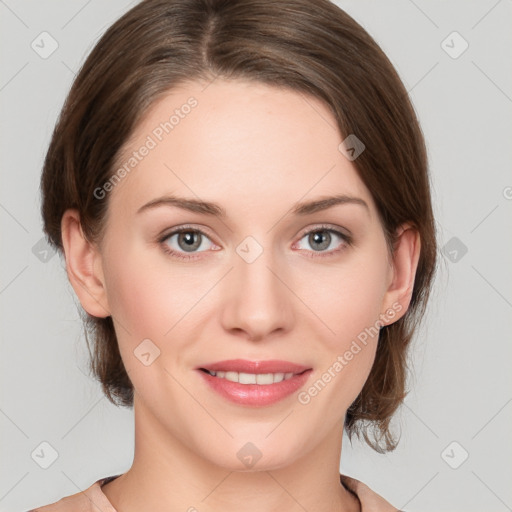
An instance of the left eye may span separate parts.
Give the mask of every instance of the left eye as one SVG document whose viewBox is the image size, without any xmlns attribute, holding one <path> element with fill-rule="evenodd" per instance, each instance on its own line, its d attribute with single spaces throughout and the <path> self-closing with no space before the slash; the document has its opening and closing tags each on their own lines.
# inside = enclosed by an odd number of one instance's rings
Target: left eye
<svg viewBox="0 0 512 512">
<path fill-rule="evenodd" d="M 337 238 L 341 243 L 338 242 L 338 250 L 342 249 L 342 248 L 350 243 L 349 237 L 333 229 L 323 228 L 318 228 L 308 232 L 300 239 L 298 248 L 303 249 L 305 248 L 300 245 L 302 240 L 306 239 L 308 243 L 314 252 L 337 252 L 336 248 L 331 247 Z M 327 250 L 330 246 L 332 250 Z"/>
</svg>

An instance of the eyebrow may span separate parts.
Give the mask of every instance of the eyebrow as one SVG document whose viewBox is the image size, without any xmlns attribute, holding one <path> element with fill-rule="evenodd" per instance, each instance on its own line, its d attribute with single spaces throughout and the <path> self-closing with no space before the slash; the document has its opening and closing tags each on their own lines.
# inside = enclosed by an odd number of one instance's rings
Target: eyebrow
<svg viewBox="0 0 512 512">
<path fill-rule="evenodd" d="M 152 200 L 142 206 L 137 210 L 137 214 L 163 206 L 172 207 L 177 207 L 192 212 L 209 215 L 221 218 L 226 218 L 226 211 L 218 204 L 191 198 L 172 196 L 164 196 Z M 333 207 L 337 205 L 352 204 L 361 205 L 369 211 L 369 206 L 364 200 L 360 198 L 342 194 L 343 195 L 328 196 L 307 202 L 301 202 L 294 204 L 291 210 L 292 214 L 301 216 L 308 215 Z"/>
</svg>

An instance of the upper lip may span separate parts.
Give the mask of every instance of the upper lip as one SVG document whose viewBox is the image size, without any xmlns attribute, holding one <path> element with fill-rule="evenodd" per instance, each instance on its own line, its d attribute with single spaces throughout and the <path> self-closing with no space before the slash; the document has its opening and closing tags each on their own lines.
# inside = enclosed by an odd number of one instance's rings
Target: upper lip
<svg viewBox="0 0 512 512">
<path fill-rule="evenodd" d="M 310 369 L 309 367 L 282 360 L 252 361 L 241 359 L 236 359 L 232 360 L 227 360 L 210 363 L 198 367 L 198 369 L 203 369 L 211 371 L 232 371 L 240 373 L 260 374 L 267 373 L 291 373 L 298 374 Z"/>
</svg>

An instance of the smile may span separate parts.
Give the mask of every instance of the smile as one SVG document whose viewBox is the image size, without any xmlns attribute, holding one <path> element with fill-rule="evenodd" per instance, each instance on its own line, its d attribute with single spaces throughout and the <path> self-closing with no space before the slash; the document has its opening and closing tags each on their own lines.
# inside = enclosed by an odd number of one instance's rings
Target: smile
<svg viewBox="0 0 512 512">
<path fill-rule="evenodd" d="M 223 379 L 233 382 L 246 385 L 251 384 L 264 385 L 268 385 L 291 379 L 294 376 L 294 372 L 284 373 L 263 373 L 259 374 L 229 371 L 210 371 L 205 369 L 201 369 L 204 371 L 215 377 Z"/>
<path fill-rule="evenodd" d="M 238 405 L 258 407 L 268 406 L 281 401 L 300 390 L 307 382 L 312 372 L 312 368 L 302 365 L 285 361 L 253 361 L 238 359 L 205 364 L 197 367 L 196 371 L 201 377 L 202 382 L 216 395 L 230 402 Z"/>
</svg>

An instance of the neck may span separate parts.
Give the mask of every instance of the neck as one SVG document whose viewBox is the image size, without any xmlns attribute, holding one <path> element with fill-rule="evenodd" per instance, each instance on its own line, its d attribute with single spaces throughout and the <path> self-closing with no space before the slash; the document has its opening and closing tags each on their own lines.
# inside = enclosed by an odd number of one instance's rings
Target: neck
<svg viewBox="0 0 512 512">
<path fill-rule="evenodd" d="M 262 466 L 257 461 L 253 468 L 244 469 L 223 467 L 193 451 L 189 446 L 194 446 L 192 440 L 175 436 L 152 417 L 136 399 L 134 406 L 135 414 L 135 454 L 132 467 L 123 475 L 103 486 L 103 492 L 118 512 L 139 512 L 147 510 L 181 510 L 189 512 L 237 511 L 286 510 L 294 511 L 313 510 L 317 512 L 358 512 L 360 508 L 357 499 L 340 484 L 339 466 L 343 428 L 343 418 L 321 442 L 300 458 L 289 457 L 287 463 L 272 463 L 270 459 L 261 458 Z"/>
</svg>

